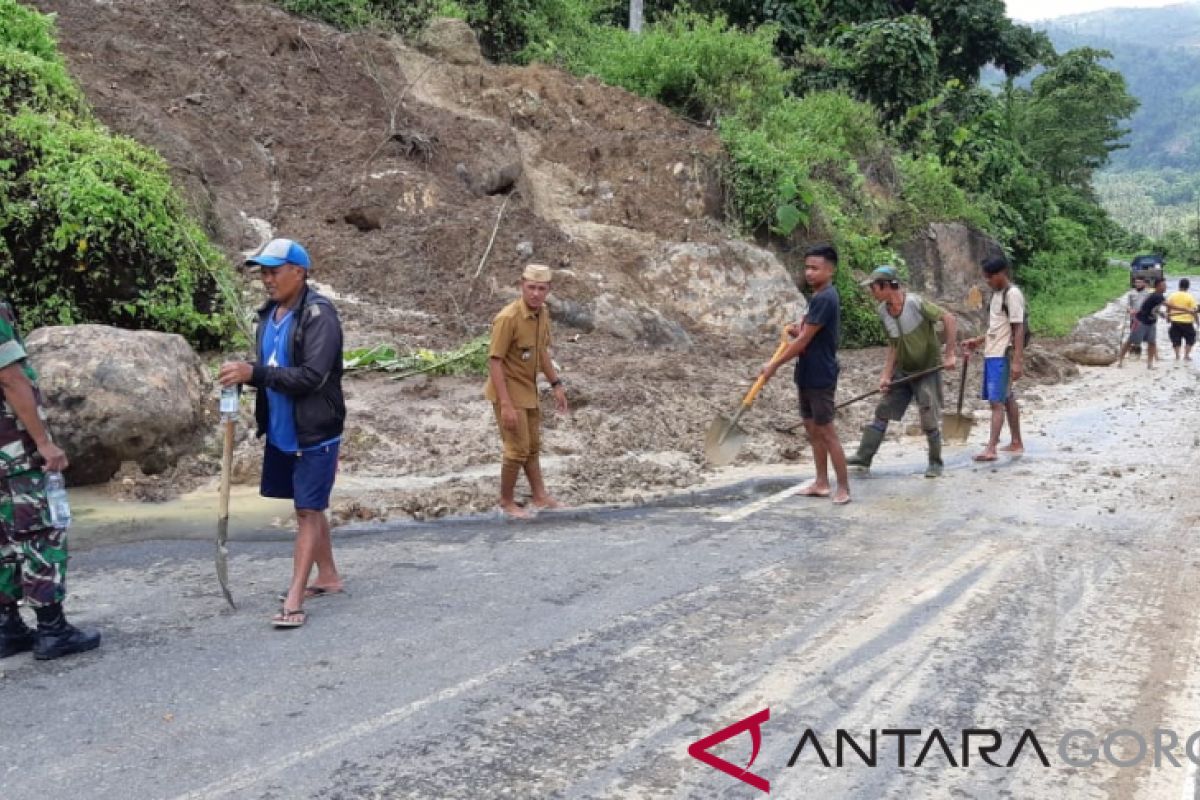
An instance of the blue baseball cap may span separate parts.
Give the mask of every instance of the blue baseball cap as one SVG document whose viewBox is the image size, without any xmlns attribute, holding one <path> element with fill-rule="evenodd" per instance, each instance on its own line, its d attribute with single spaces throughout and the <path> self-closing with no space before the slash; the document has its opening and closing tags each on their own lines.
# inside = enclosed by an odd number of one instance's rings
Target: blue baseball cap
<svg viewBox="0 0 1200 800">
<path fill-rule="evenodd" d="M 860 284 L 864 286 L 868 285 L 877 281 L 896 282 L 900 282 L 901 278 L 896 268 L 890 265 L 882 265 L 875 268 L 868 278 Z"/>
<path fill-rule="evenodd" d="M 277 267 L 287 263 L 306 269 L 310 268 L 310 259 L 305 249 L 298 243 L 290 239 L 278 238 L 270 241 L 257 252 L 246 259 L 245 264 L 266 267 Z"/>
</svg>

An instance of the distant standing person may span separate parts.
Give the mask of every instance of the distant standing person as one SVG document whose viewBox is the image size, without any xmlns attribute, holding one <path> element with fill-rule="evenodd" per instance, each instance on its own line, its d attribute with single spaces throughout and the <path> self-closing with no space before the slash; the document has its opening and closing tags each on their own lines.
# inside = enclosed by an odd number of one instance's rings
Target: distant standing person
<svg viewBox="0 0 1200 800">
<path fill-rule="evenodd" d="M 515 518 L 527 518 L 531 515 L 515 501 L 515 485 L 523 470 L 530 485 L 533 505 L 539 509 L 557 508 L 560 504 L 547 492 L 540 464 L 540 440 L 541 418 L 536 379 L 539 370 L 545 375 L 553 390 L 557 412 L 564 414 L 569 412 L 565 389 L 550 355 L 551 323 L 545 301 L 551 287 L 552 271 L 547 265 L 530 264 L 524 268 L 519 285 L 521 296 L 503 308 L 493 319 L 489 348 L 489 376 L 484 388 L 485 396 L 492 403 L 502 443 L 502 457 L 499 507 L 508 515 Z"/>
<path fill-rule="evenodd" d="M 1026 318 L 1026 304 L 1022 291 L 1010 280 L 1008 260 L 1003 257 L 992 257 L 982 263 L 983 278 L 992 290 L 989 306 L 988 328 L 985 335 L 965 340 L 962 346 L 971 353 L 982 344 L 984 349 L 984 372 L 981 398 L 991 405 L 991 422 L 988 442 L 984 450 L 973 457 L 975 461 L 987 462 L 996 460 L 998 443 L 1004 423 L 1007 418 L 1011 440 L 1002 450 L 1016 456 L 1024 452 L 1018 405 L 1011 385 L 1024 375 L 1023 365 Z"/>
<path fill-rule="evenodd" d="M 1178 290 L 1167 297 L 1166 304 L 1168 312 L 1169 328 L 1168 332 L 1176 360 L 1181 359 L 1181 346 L 1184 346 L 1183 359 L 1190 359 L 1196 338 L 1196 323 L 1199 318 L 1197 301 L 1190 293 L 1190 279 L 1183 278 L 1178 281 Z"/>
<path fill-rule="evenodd" d="M 836 391 L 839 369 L 837 354 L 840 323 L 840 297 L 832 282 L 838 261 L 837 251 L 830 244 L 809 248 L 805 257 L 805 280 L 813 290 L 802 324 L 789 326 L 788 333 L 795 338 L 781 355 L 764 366 L 761 371 L 769 380 L 781 365 L 797 358 L 794 376 L 798 388 L 800 414 L 812 447 L 816 471 L 816 479 L 800 490 L 803 496 L 826 497 L 832 495 L 834 504 L 843 505 L 851 500 L 846 458 L 834 425 Z M 833 463 L 837 481 L 836 491 L 832 490 L 828 474 L 828 461 Z"/>
<path fill-rule="evenodd" d="M 245 262 L 258 267 L 269 300 L 259 309 L 254 362 L 226 362 L 218 371 L 221 385 L 247 384 L 257 388 L 255 414 L 259 437 L 266 436 L 261 485 L 263 497 L 293 499 L 298 529 L 294 545 L 292 578 L 281 611 L 270 620 L 276 628 L 298 628 L 306 622 L 305 599 L 344 590 L 333 558 L 330 528 L 326 513 L 334 483 L 345 416 L 342 377 L 343 336 L 340 321 L 332 303 L 309 286 L 310 257 L 301 245 L 289 239 L 273 239 Z M 315 563 L 318 572 L 312 584 L 307 583 Z"/>
<path fill-rule="evenodd" d="M 918 407 L 920 423 L 928 444 L 928 464 L 924 476 L 935 479 L 943 474 L 941 427 L 943 378 L 939 371 L 893 387 L 892 382 L 940 366 L 952 370 L 956 364 L 957 326 L 954 315 L 915 294 L 906 292 L 894 267 L 886 265 L 874 269 L 866 283 L 878 305 L 876 309 L 888 339 L 888 349 L 879 385 L 882 396 L 876 408 L 874 421 L 864 428 L 858 451 L 847 459 L 848 466 L 868 469 L 882 442 L 890 421 L 900 421 L 914 399 Z M 944 353 L 935 326 L 939 321 L 943 323 L 945 332 Z"/>
<path fill-rule="evenodd" d="M 1138 329 L 1139 325 L 1136 316 L 1148 294 L 1145 277 L 1138 276 L 1133 279 L 1133 287 L 1125 294 L 1125 299 L 1130 348 L 1139 356 L 1141 352 L 1141 345 L 1133 342 L 1134 334 Z"/>
<path fill-rule="evenodd" d="M 19 334 L 15 311 L 9 303 L 0 299 L 0 659 L 33 649 L 35 659 L 48 660 L 97 648 L 101 640 L 100 632 L 77 629 L 67 622 L 62 608 L 68 559 L 66 530 L 56 527 L 51 520 L 46 487 L 47 471 L 63 471 L 69 466 L 66 454 L 53 441 L 46 422 L 36 375 Z M 18 603 L 22 598 L 33 610 L 37 620 L 36 633 L 21 619 Z"/>
<path fill-rule="evenodd" d="M 1122 348 L 1118 360 L 1118 367 L 1123 366 L 1124 357 L 1132 346 L 1143 344 L 1147 345 L 1147 368 L 1152 369 L 1157 356 L 1156 340 L 1157 322 L 1164 312 L 1166 280 L 1159 277 L 1154 284 L 1154 291 L 1149 293 L 1143 301 L 1134 317 L 1138 327 L 1131 332 L 1129 339 Z"/>
</svg>

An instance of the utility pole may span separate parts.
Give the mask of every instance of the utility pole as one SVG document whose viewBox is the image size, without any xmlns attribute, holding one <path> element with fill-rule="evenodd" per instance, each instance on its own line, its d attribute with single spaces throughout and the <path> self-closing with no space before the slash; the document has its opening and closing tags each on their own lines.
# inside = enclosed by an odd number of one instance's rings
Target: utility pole
<svg viewBox="0 0 1200 800">
<path fill-rule="evenodd" d="M 630 0 L 629 27 L 630 32 L 638 35 L 641 31 L 643 26 L 644 8 L 644 0 Z"/>
</svg>

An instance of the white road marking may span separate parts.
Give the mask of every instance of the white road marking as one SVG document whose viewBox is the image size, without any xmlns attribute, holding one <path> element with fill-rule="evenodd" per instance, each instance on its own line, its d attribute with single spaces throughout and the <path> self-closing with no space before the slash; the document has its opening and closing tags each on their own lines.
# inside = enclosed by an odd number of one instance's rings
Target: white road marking
<svg viewBox="0 0 1200 800">
<path fill-rule="evenodd" d="M 413 702 L 334 732 L 308 747 L 270 760 L 269 764 L 254 764 L 206 786 L 176 796 L 173 800 L 215 800 L 222 798 L 244 796 L 247 790 L 314 757 L 376 734 L 431 706 L 458 697 L 531 663 L 531 655 L 527 654 L 483 673 Z M 554 657 L 582 644 L 594 641 L 619 626 L 650 612 L 650 609 L 639 609 L 610 619 L 599 628 L 582 631 L 537 654 L 540 658 Z M 720 592 L 720 584 L 707 584 L 661 601 L 650 608 L 681 602 L 689 598 L 702 598 Z M 739 581 L 754 582 L 779 566 L 773 563 L 741 573 Z"/>
<path fill-rule="evenodd" d="M 242 792 L 271 777 L 287 771 L 301 763 L 330 750 L 341 747 L 361 738 L 367 737 L 397 723 L 430 706 L 456 697 L 479 687 L 510 670 L 525 659 L 519 659 L 404 706 L 398 707 L 378 716 L 350 726 L 329 736 L 310 747 L 273 759 L 269 765 L 257 764 L 200 789 L 179 796 L 174 800 L 203 800 L 226 797 Z"/>
<path fill-rule="evenodd" d="M 718 517 L 717 522 L 734 522 L 744 519 L 757 512 L 799 493 L 808 484 L 802 483 L 797 484 L 777 493 L 753 502 L 741 508 Z"/>
</svg>

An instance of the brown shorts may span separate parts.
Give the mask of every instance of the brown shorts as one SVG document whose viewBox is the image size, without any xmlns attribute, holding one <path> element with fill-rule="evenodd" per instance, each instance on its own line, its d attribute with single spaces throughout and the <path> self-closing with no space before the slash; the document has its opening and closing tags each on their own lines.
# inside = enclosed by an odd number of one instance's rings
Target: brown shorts
<svg viewBox="0 0 1200 800">
<path fill-rule="evenodd" d="M 505 428 L 502 422 L 499 404 L 494 404 L 494 413 L 500 433 L 503 447 L 503 458 L 505 462 L 523 465 L 530 457 L 538 454 L 540 447 L 540 409 L 536 408 L 525 409 L 517 408 L 517 428 L 511 431 Z"/>
<path fill-rule="evenodd" d="M 833 422 L 835 411 L 835 403 L 836 385 L 817 389 L 803 387 L 799 389 L 799 404 L 801 420 L 811 420 L 818 425 L 827 425 Z"/>
</svg>

